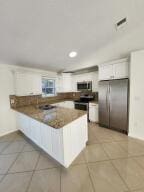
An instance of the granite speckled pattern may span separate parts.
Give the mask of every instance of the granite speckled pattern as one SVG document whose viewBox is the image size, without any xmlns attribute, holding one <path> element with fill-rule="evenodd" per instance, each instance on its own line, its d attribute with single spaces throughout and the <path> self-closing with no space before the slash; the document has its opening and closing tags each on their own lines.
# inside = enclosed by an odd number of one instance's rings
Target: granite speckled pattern
<svg viewBox="0 0 144 192">
<path fill-rule="evenodd" d="M 66 108 L 58 107 L 48 110 L 42 110 L 37 107 L 39 106 L 23 106 L 25 107 L 14 108 L 16 111 L 24 114 L 45 124 L 57 129 L 61 128 L 65 126 L 73 121 L 86 114 L 86 112 L 81 110 L 72 109 Z"/>
</svg>

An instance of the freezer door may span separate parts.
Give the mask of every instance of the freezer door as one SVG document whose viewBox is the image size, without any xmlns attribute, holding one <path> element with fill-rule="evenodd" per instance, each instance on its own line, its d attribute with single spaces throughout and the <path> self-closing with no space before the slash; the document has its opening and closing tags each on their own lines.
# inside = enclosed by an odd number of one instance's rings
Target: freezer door
<svg viewBox="0 0 144 192">
<path fill-rule="evenodd" d="M 110 128 L 116 129 L 121 131 L 128 132 L 128 79 L 121 79 L 119 80 L 114 80 L 110 81 L 110 116 Z"/>
<path fill-rule="evenodd" d="M 100 126 L 109 127 L 109 81 L 100 81 L 99 84 L 99 124 Z"/>
</svg>

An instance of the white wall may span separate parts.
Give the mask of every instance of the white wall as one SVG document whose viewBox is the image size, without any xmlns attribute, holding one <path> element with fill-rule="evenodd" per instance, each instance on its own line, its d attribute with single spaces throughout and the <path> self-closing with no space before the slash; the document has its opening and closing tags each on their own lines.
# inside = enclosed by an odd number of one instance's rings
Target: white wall
<svg viewBox="0 0 144 192">
<path fill-rule="evenodd" d="M 92 81 L 92 90 L 95 91 L 93 92 L 98 91 L 98 71 L 94 71 L 96 72 L 92 72 L 76 75 L 72 75 L 72 86 L 74 91 L 77 91 L 77 82 L 88 81 Z"/>
<path fill-rule="evenodd" d="M 0 136 L 1 136 L 10 132 L 14 132 L 12 131 L 16 130 L 16 122 L 15 113 L 14 111 L 10 109 L 9 99 L 9 95 L 12 94 L 14 94 L 14 77 L 12 71 L 11 71 L 8 69 L 6 69 L 0 68 Z"/>
<path fill-rule="evenodd" d="M 129 136 L 135 137 L 140 139 L 144 139 L 144 50 L 140 51 L 134 52 L 131 54 L 130 76 L 130 109 L 129 126 Z"/>
</svg>

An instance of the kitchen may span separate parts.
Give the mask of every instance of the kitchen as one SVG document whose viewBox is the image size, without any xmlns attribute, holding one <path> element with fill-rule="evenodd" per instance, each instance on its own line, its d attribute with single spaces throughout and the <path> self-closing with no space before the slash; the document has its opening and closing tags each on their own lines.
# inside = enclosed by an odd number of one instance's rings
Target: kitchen
<svg viewBox="0 0 144 192">
<path fill-rule="evenodd" d="M 1 2 L 0 10 L 1 16 L 0 22 L 1 26 L 0 37 L 0 122 L 0 192 L 68 192 L 140 192 L 144 191 L 143 181 L 144 177 L 144 124 L 143 111 L 144 107 L 143 96 L 144 47 L 143 40 L 144 27 L 143 22 L 143 9 L 144 5 L 142 1 L 119 1 L 101 2 L 95 1 L 91 2 L 61 1 L 36 1 L 34 7 L 32 1 Z"/>
</svg>

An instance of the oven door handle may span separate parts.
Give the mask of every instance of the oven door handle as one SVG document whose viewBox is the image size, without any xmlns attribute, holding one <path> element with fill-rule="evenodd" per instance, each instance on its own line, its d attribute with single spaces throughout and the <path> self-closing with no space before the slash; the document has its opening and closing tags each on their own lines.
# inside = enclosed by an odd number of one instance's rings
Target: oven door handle
<svg viewBox="0 0 144 192">
<path fill-rule="evenodd" d="M 88 103 L 85 103 L 75 102 L 75 104 L 82 105 L 88 105 Z"/>
</svg>

